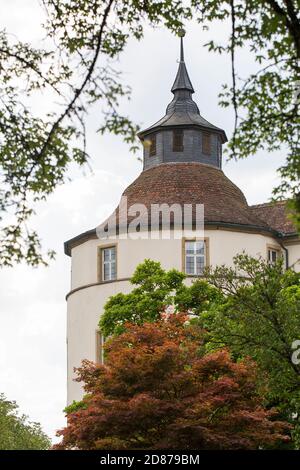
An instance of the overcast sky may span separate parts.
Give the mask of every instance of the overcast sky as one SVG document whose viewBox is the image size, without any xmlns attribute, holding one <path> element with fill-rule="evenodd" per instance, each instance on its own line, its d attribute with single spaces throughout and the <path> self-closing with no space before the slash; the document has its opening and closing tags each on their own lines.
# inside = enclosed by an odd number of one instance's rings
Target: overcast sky
<svg viewBox="0 0 300 470">
<path fill-rule="evenodd" d="M 66 403 L 66 307 L 65 296 L 70 286 L 70 259 L 63 254 L 63 241 L 99 224 L 116 206 L 123 190 L 141 172 L 141 164 L 119 137 L 108 135 L 103 137 L 95 132 L 100 125 L 102 106 L 100 102 L 90 113 L 88 131 L 88 145 L 93 171 L 73 170 L 70 174 L 72 180 L 57 189 L 47 202 L 39 206 L 39 211 L 33 222 L 40 232 L 45 247 L 57 250 L 57 257 L 50 267 L 34 269 L 24 266 L 0 270 L 0 391 L 20 405 L 21 411 L 29 415 L 31 419 L 41 422 L 44 430 L 53 438 L 56 429 L 64 425 L 63 409 Z M 147 127 L 163 116 L 167 105 L 173 99 L 170 90 L 176 73 L 180 41 L 163 28 L 153 30 L 149 28 L 141 42 L 132 40 L 120 58 L 119 67 L 124 73 L 124 79 L 132 88 L 132 100 L 122 109 L 143 126 Z M 230 138 L 233 125 L 233 112 L 218 107 L 218 96 L 223 82 L 230 81 L 230 65 L 229 58 L 210 53 L 202 46 L 211 38 L 223 41 L 228 32 L 225 27 L 215 26 L 208 32 L 204 32 L 194 23 L 186 24 L 185 58 L 190 77 L 195 90 L 194 98 L 200 109 L 201 114 L 210 122 L 224 129 Z M 271 197 L 272 188 L 276 183 L 276 170 L 284 160 L 284 154 L 268 154 L 262 153 L 243 161 L 224 163 L 224 170 L 227 176 L 241 188 L 250 204 L 265 202 Z M 38 0 L 0 0 L 0 28 L 4 27 L 21 39 L 37 41 L 40 36 L 40 24 L 42 16 Z M 254 68 L 249 53 L 244 51 L 238 56 L 239 74 L 244 77 Z M 49 97 L 44 95 L 40 100 L 41 106 L 49 106 Z"/>
</svg>

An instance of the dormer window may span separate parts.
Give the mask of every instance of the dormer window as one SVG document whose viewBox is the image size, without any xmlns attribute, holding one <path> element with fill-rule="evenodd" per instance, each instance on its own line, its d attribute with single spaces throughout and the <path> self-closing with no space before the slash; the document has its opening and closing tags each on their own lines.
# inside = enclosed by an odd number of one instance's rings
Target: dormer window
<svg viewBox="0 0 300 470">
<path fill-rule="evenodd" d="M 207 132 L 203 132 L 202 135 L 202 153 L 207 155 L 211 155 L 211 134 Z"/>
<path fill-rule="evenodd" d="M 149 138 L 150 142 L 150 146 L 149 153 L 150 156 L 155 156 L 156 154 L 156 134 L 152 134 Z"/>
<path fill-rule="evenodd" d="M 184 148 L 183 145 L 183 130 L 174 130 L 173 133 L 173 151 L 176 152 L 182 152 Z"/>
</svg>

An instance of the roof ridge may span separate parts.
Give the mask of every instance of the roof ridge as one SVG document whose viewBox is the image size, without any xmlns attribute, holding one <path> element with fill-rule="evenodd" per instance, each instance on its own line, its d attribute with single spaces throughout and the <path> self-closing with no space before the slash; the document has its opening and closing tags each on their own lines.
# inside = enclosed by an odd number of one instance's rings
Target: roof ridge
<svg viewBox="0 0 300 470">
<path fill-rule="evenodd" d="M 286 204 L 288 201 L 289 200 L 284 200 L 282 201 L 272 201 L 264 203 L 261 203 L 248 206 L 251 208 L 267 207 L 268 206 L 282 205 Z"/>
</svg>

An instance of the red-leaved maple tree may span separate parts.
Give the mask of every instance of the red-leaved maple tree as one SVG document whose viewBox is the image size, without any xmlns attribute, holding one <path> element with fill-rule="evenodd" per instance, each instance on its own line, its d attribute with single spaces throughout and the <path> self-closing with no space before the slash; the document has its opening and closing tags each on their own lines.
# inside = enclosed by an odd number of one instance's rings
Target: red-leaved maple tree
<svg viewBox="0 0 300 470">
<path fill-rule="evenodd" d="M 255 364 L 249 360 L 237 363 L 233 362 L 228 351 L 224 350 L 204 355 L 202 333 L 196 326 L 186 325 L 186 317 L 174 314 L 169 320 L 141 325 L 127 325 L 127 331 L 107 342 L 105 365 L 97 365 L 86 360 L 78 371 L 78 380 L 84 382 L 86 394 L 76 409 L 68 414 L 68 426 L 57 433 L 62 437 L 62 442 L 54 447 L 57 449 L 191 449 L 253 449 L 270 447 L 287 439 L 288 426 L 275 418 L 275 410 L 264 410 L 262 398 L 257 390 Z"/>
</svg>

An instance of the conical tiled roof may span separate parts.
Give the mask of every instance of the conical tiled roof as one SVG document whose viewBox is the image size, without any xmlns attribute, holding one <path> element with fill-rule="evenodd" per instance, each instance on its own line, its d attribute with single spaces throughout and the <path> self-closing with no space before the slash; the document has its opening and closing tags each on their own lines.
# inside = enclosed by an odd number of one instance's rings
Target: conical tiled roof
<svg viewBox="0 0 300 470">
<path fill-rule="evenodd" d="M 127 209 L 134 204 L 144 204 L 148 211 L 152 204 L 172 204 L 177 203 L 181 205 L 188 204 L 204 204 L 204 227 L 216 226 L 240 230 L 268 233 L 278 237 L 283 237 L 291 233 L 296 234 L 295 228 L 289 225 L 285 209 L 285 203 L 278 203 L 274 205 L 266 204 L 255 206 L 249 206 L 241 190 L 225 176 L 222 170 L 200 163 L 172 163 L 157 166 L 142 172 L 135 181 L 126 188 L 122 196 L 127 196 Z M 71 249 L 91 239 L 97 238 L 97 232 L 95 228 L 73 238 L 65 243 L 65 253 L 71 256 Z M 116 210 L 116 216 L 117 223 L 124 219 L 123 207 L 119 205 Z M 134 217 L 127 213 L 127 219 L 129 223 Z M 109 219 L 100 225 L 105 225 Z"/>
<path fill-rule="evenodd" d="M 142 204 L 146 207 L 149 215 L 152 204 L 180 204 L 183 208 L 185 204 L 204 204 L 204 223 L 215 223 L 251 226 L 264 229 L 269 228 L 267 224 L 256 216 L 251 210 L 242 191 L 226 177 L 223 171 L 212 166 L 199 163 L 171 163 L 156 166 L 142 172 L 136 180 L 124 191 L 123 196 L 127 196 L 127 207 L 137 204 Z M 122 208 L 118 207 L 117 211 L 118 217 L 123 219 Z M 129 221 L 134 217 L 126 217 Z"/>
</svg>

